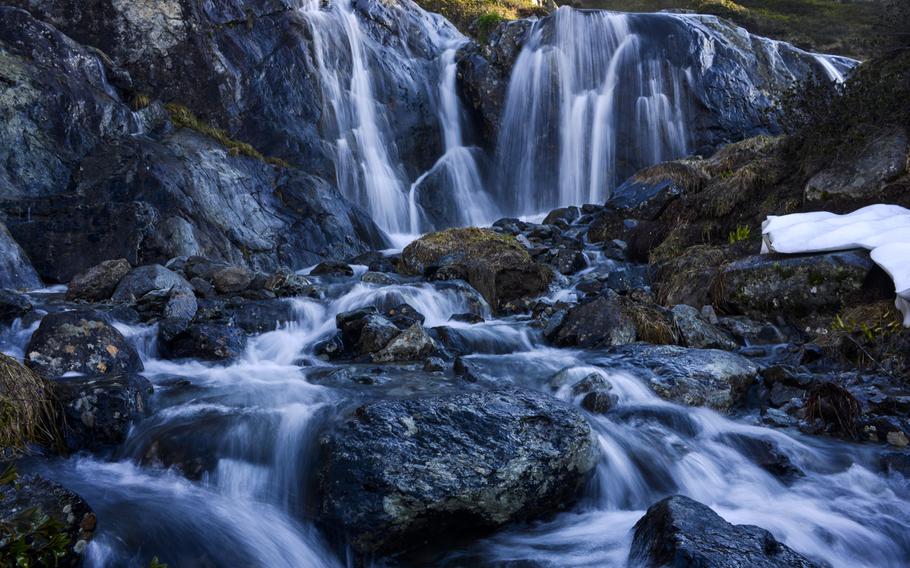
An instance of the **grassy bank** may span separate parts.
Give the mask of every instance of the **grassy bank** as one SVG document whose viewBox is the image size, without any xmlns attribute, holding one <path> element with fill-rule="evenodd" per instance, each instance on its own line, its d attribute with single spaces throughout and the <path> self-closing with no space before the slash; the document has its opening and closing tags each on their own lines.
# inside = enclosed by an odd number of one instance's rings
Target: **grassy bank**
<svg viewBox="0 0 910 568">
<path fill-rule="evenodd" d="M 557 4 L 566 4 L 584 8 L 595 8 L 635 12 L 650 12 L 668 9 L 683 9 L 712 14 L 727 18 L 755 33 L 790 42 L 809 50 L 838 54 L 865 59 L 910 40 L 910 1 L 906 0 L 557 0 Z M 416 0 L 426 9 L 443 14 L 463 31 L 482 37 L 499 20 L 523 17 L 543 11 L 533 0 Z"/>
</svg>

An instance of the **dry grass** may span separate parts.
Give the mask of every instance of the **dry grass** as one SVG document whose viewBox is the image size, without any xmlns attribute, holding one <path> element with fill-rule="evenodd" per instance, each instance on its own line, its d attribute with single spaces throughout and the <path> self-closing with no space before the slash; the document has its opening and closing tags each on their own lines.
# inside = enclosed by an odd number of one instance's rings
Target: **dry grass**
<svg viewBox="0 0 910 568">
<path fill-rule="evenodd" d="M 654 184 L 668 179 L 688 192 L 699 191 L 709 179 L 705 171 L 696 163 L 691 161 L 664 162 L 644 169 L 632 176 L 634 181 L 646 184 Z"/>
<path fill-rule="evenodd" d="M 173 103 L 169 103 L 164 106 L 169 114 L 172 122 L 178 127 L 192 129 L 217 141 L 227 148 L 229 154 L 233 156 L 244 155 L 279 167 L 286 168 L 290 166 L 287 162 L 279 158 L 264 156 L 250 144 L 232 139 L 224 130 L 214 127 L 197 118 L 187 107 Z"/>
<path fill-rule="evenodd" d="M 656 306 L 630 302 L 622 308 L 626 314 L 635 324 L 637 331 L 637 340 L 652 344 L 670 345 L 678 343 L 676 331 L 669 318 L 664 311 Z"/>
<path fill-rule="evenodd" d="M 545 12 L 531 0 L 417 0 L 418 5 L 429 11 L 439 13 L 444 16 L 463 32 L 468 33 L 474 32 L 479 39 L 484 40 L 493 27 L 501 21 L 543 14 Z"/>
<path fill-rule="evenodd" d="M 0 450 L 19 452 L 26 451 L 31 443 L 59 447 L 61 438 L 59 427 L 57 403 L 45 379 L 8 356 L 0 354 Z"/>
</svg>

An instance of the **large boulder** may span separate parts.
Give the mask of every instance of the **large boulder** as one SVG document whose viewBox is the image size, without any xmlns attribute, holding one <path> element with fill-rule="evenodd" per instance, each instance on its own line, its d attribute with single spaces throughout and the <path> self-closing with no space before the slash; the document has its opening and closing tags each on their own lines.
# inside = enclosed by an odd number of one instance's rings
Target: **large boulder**
<svg viewBox="0 0 910 568">
<path fill-rule="evenodd" d="M 128 374 L 124 375 L 61 378 L 51 382 L 53 390 L 63 409 L 65 420 L 64 439 L 67 446 L 72 450 L 95 448 L 123 443 L 133 422 L 146 416 L 149 412 L 149 397 L 153 389 L 149 380 L 139 375 Z"/>
<path fill-rule="evenodd" d="M 24 294 L 8 289 L 0 289 L 0 324 L 6 325 L 14 320 L 23 316 L 28 313 L 33 309 L 33 305 L 28 297 Z"/>
<path fill-rule="evenodd" d="M 689 406 L 706 406 L 722 412 L 728 412 L 743 403 L 749 390 L 758 380 L 759 367 L 739 354 L 713 349 L 689 349 L 677 346 L 636 344 L 620 347 L 610 351 L 614 363 L 628 368 L 637 375 L 660 397 L 670 401 Z"/>
<path fill-rule="evenodd" d="M 431 276 L 441 271 L 464 277 L 487 301 L 493 308 L 499 310 L 512 300 L 545 292 L 552 276 L 548 268 L 534 261 L 525 248 L 514 238 L 489 229 L 463 228 L 446 230 L 426 235 L 408 245 L 403 251 L 399 270 L 407 275 Z"/>
<path fill-rule="evenodd" d="M 136 350 L 112 324 L 111 320 L 106 314 L 93 310 L 88 309 L 49 314 L 44 317 L 25 348 L 25 364 L 48 378 L 56 378 L 70 372 L 92 375 L 113 375 L 142 371 L 143 365 Z"/>
<path fill-rule="evenodd" d="M 421 324 L 415 323 L 410 327 L 398 334 L 381 349 L 373 354 L 372 359 L 375 362 L 416 361 L 422 360 L 436 350 L 436 343 Z"/>
<path fill-rule="evenodd" d="M 104 261 L 73 277 L 68 286 L 66 297 L 69 300 L 82 300 L 93 302 L 110 299 L 121 280 L 131 272 L 131 264 L 125 259 L 117 259 Z"/>
<path fill-rule="evenodd" d="M 117 302 L 130 302 L 138 300 L 150 292 L 163 291 L 184 291 L 192 293 L 192 286 L 180 275 L 158 264 L 137 267 L 121 279 L 112 296 L 113 300 Z"/>
<path fill-rule="evenodd" d="M 461 393 L 447 396 L 373 402 L 358 408 L 342 425 L 321 440 L 323 462 L 320 471 L 322 521 L 341 529 L 353 548 L 360 553 L 390 552 L 419 546 L 427 540 L 456 532 L 472 532 L 499 527 L 509 522 L 544 515 L 569 506 L 592 473 L 596 457 L 596 447 L 587 421 L 570 407 L 543 394 L 524 390 Z"/>
<path fill-rule="evenodd" d="M 163 357 L 171 359 L 194 358 L 213 361 L 224 361 L 235 359 L 242 355 L 246 342 L 246 336 L 240 328 L 230 325 L 219 323 L 194 323 L 175 333 L 165 336 L 159 335 L 159 348 Z"/>
<path fill-rule="evenodd" d="M 607 288 L 603 293 L 591 301 L 580 304 L 570 309 L 562 320 L 546 334 L 557 346 L 576 346 L 588 348 L 617 346 L 639 341 L 657 344 L 672 344 L 677 342 L 677 334 L 666 309 L 646 302 L 640 302 L 621 296 Z"/>
<path fill-rule="evenodd" d="M 647 512 L 636 524 L 629 558 L 630 564 L 650 567 L 695 568 L 735 568 L 744 567 L 767 568 L 818 568 L 817 564 L 804 557 L 778 541 L 767 530 L 751 525 L 734 525 L 727 522 L 708 507 L 689 498 L 677 495 L 665 499 L 650 507 Z"/>
<path fill-rule="evenodd" d="M 849 251 L 815 255 L 778 258 L 766 255 L 755 256 L 731 263 L 724 267 L 719 276 L 718 295 L 718 301 L 739 310 L 765 314 L 769 311 L 802 314 L 819 310 L 833 310 L 839 308 L 851 296 L 859 293 L 875 265 L 865 251 Z"/>
<path fill-rule="evenodd" d="M 77 494 L 54 482 L 37 475 L 4 480 L 0 485 L 0 523 L 4 528 L 2 557 L 13 561 L 20 566 L 54 566 L 62 568 L 75 568 L 83 566 L 83 553 L 96 528 L 97 520 L 90 506 Z"/>
</svg>

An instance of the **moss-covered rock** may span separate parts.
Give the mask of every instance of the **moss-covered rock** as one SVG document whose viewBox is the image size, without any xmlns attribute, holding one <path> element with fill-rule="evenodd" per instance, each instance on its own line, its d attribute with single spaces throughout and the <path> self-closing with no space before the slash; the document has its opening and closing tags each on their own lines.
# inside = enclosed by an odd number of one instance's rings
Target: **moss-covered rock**
<svg viewBox="0 0 910 568">
<path fill-rule="evenodd" d="M 509 301 L 545 292 L 553 275 L 547 267 L 535 261 L 526 250 L 515 238 L 489 229 L 469 228 L 456 228 L 428 234 L 408 245 L 402 253 L 399 270 L 406 275 L 438 276 L 444 278 L 451 276 L 463 277 L 484 297 L 494 310 L 501 310 Z"/>
</svg>

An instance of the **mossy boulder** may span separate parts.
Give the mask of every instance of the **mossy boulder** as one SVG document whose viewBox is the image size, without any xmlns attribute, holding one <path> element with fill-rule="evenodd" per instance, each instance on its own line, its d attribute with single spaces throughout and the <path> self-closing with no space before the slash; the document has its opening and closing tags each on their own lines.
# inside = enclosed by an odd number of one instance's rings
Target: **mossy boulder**
<svg viewBox="0 0 910 568">
<path fill-rule="evenodd" d="M 85 309 L 46 315 L 32 336 L 25 350 L 25 364 L 47 378 L 55 378 L 71 372 L 87 375 L 101 375 L 137 372 L 143 370 L 143 365 L 137 352 L 121 333 L 113 326 L 110 318 L 105 314 L 95 310 Z"/>
<path fill-rule="evenodd" d="M 500 311 L 512 300 L 539 294 L 546 290 L 552 278 L 550 269 L 534 260 L 527 251 L 514 237 L 501 234 L 489 229 L 469 228 L 456 228 L 428 234 L 408 245 L 402 253 L 399 270 L 406 275 L 420 275 L 428 277 L 451 275 L 462 276 L 484 297 L 494 310 Z"/>
<path fill-rule="evenodd" d="M 860 293 L 875 265 L 864 251 L 848 251 L 817 255 L 777 258 L 767 255 L 755 256 L 731 263 L 722 270 L 715 288 L 716 302 L 744 312 L 768 313 L 769 311 L 800 315 L 819 310 L 835 310 Z"/>
<path fill-rule="evenodd" d="M 551 336 L 554 343 L 559 346 L 593 348 L 625 345 L 637 341 L 642 341 L 654 344 L 673 344 L 679 341 L 677 332 L 670 318 L 669 310 L 646 302 L 641 302 L 619 295 L 611 290 L 607 290 L 592 301 L 580 304 L 570 309 L 556 331 Z"/>
</svg>

